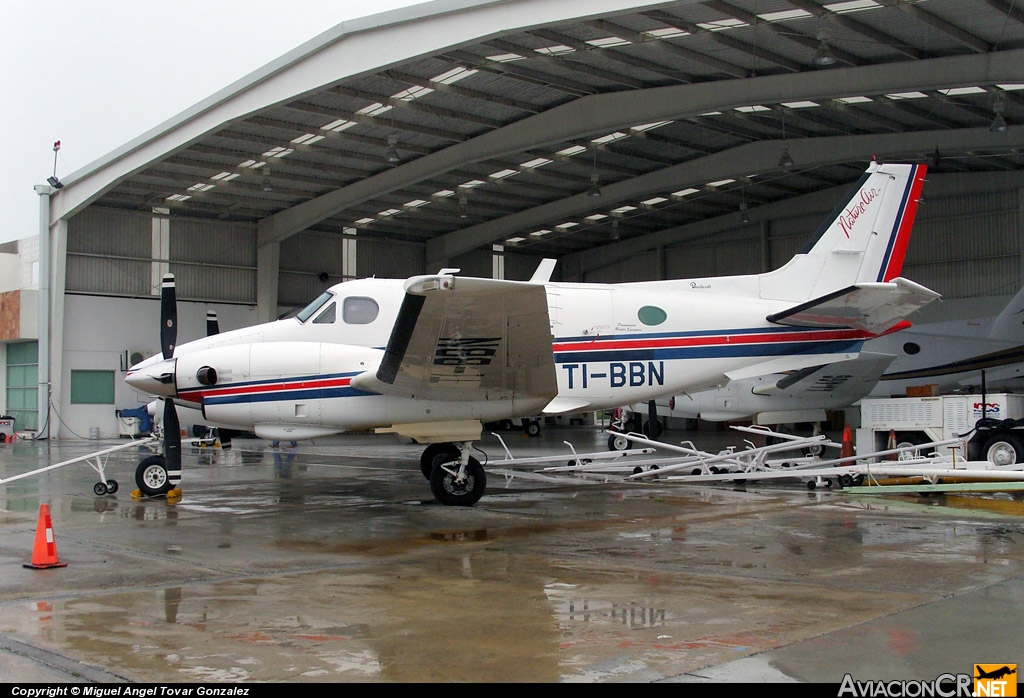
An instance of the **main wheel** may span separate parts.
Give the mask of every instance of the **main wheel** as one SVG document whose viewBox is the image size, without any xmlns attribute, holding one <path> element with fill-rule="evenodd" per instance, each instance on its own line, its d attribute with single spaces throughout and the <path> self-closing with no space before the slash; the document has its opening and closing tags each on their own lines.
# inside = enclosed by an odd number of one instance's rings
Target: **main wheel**
<svg viewBox="0 0 1024 698">
<path fill-rule="evenodd" d="M 1005 434 L 992 436 L 986 442 L 984 448 L 986 459 L 998 467 L 1010 466 L 1024 461 L 1024 441 L 1016 435 Z"/>
<path fill-rule="evenodd" d="M 172 489 L 168 474 L 164 457 L 157 455 L 152 455 L 142 460 L 137 467 L 135 478 L 139 489 L 145 496 L 156 496 L 165 494 Z"/>
<path fill-rule="evenodd" d="M 630 440 L 625 435 L 619 434 L 609 434 L 608 447 L 610 451 L 624 451 L 630 448 L 631 444 Z"/>
<path fill-rule="evenodd" d="M 657 440 L 662 432 L 662 426 L 659 420 L 648 420 L 643 426 L 642 433 L 650 439 L 653 440 Z"/>
<path fill-rule="evenodd" d="M 484 469 L 475 458 L 470 457 L 466 469 L 464 481 L 460 481 L 441 466 L 451 464 L 451 469 L 457 470 L 457 461 L 442 453 L 435 457 L 430 482 L 431 492 L 440 503 L 450 506 L 473 506 L 482 496 L 486 488 L 486 475 Z"/>
<path fill-rule="evenodd" d="M 445 455 L 450 460 L 459 457 L 459 448 L 452 443 L 434 443 L 427 446 L 421 455 L 420 462 L 420 469 L 425 479 L 430 480 L 433 468 L 434 459 L 439 455 Z"/>
<path fill-rule="evenodd" d="M 525 431 L 527 435 L 532 437 L 539 436 L 541 429 L 541 425 L 539 421 L 535 420 L 528 420 L 525 425 Z"/>
</svg>

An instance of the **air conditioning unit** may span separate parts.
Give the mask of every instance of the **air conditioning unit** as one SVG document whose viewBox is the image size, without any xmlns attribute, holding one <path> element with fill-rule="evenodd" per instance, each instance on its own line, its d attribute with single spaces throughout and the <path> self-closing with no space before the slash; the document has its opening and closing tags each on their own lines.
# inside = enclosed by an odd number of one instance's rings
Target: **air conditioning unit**
<svg viewBox="0 0 1024 698">
<path fill-rule="evenodd" d="M 121 358 L 121 371 L 127 371 L 132 367 L 153 355 L 155 353 L 149 350 L 131 349 L 125 349 Z"/>
</svg>

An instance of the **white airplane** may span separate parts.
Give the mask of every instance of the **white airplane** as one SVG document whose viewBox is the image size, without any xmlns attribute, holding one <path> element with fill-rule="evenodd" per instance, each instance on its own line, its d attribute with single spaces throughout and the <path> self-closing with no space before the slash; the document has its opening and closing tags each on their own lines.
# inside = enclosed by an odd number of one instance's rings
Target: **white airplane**
<svg viewBox="0 0 1024 698">
<path fill-rule="evenodd" d="M 522 282 L 454 276 L 455 269 L 404 280 L 362 279 L 333 286 L 293 318 L 217 334 L 176 346 L 173 276 L 165 281 L 162 306 L 162 353 L 132 367 L 125 378 L 132 387 L 164 400 L 164 454 L 143 460 L 135 477 L 143 494 L 167 493 L 181 481 L 177 406 L 199 410 L 207 424 L 251 431 L 268 440 L 304 439 L 355 430 L 384 429 L 427 444 L 419 463 L 436 499 L 448 505 L 472 505 L 485 493 L 486 473 L 470 452 L 486 421 L 586 412 L 707 388 L 722 382 L 853 359 L 866 341 L 905 323 L 904 316 L 938 297 L 937 293 L 899 277 L 926 170 L 924 165 L 872 163 L 850 194 L 816 233 L 806 249 L 776 271 L 754 275 L 615 284 L 549 283 L 554 261 L 545 259 L 531 281 Z"/>
</svg>

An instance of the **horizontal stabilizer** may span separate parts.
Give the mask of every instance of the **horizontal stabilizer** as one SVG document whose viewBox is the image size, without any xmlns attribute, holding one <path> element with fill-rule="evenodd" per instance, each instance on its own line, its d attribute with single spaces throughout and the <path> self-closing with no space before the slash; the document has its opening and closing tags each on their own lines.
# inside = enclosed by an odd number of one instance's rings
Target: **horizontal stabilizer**
<svg viewBox="0 0 1024 698">
<path fill-rule="evenodd" d="M 784 311 L 767 316 L 767 320 L 774 323 L 791 326 L 823 328 L 849 328 L 876 334 L 883 334 L 903 321 L 907 316 L 930 302 L 939 298 L 939 294 L 904 278 L 899 277 L 887 282 L 864 282 L 798 305 Z"/>
</svg>

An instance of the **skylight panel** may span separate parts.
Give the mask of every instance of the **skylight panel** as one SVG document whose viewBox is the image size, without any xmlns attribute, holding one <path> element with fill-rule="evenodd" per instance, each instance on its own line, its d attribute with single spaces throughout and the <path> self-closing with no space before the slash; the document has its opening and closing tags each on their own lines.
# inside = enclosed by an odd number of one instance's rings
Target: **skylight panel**
<svg viewBox="0 0 1024 698">
<path fill-rule="evenodd" d="M 290 154 L 294 152 L 294 149 L 282 147 L 275 147 L 263 153 L 263 156 L 268 158 L 272 157 L 276 158 L 280 158 Z"/>
<path fill-rule="evenodd" d="M 593 214 L 589 216 L 585 217 L 585 220 L 592 222 L 598 222 L 609 217 L 606 214 L 598 213 L 597 214 Z"/>
<path fill-rule="evenodd" d="M 743 113 L 752 113 L 757 112 L 770 111 L 770 108 L 762 105 L 752 105 L 748 106 L 745 106 L 733 108 L 737 111 Z"/>
<path fill-rule="evenodd" d="M 708 183 L 707 186 L 713 188 L 718 188 L 737 181 L 734 179 L 724 179 Z"/>
<path fill-rule="evenodd" d="M 486 59 L 497 62 L 511 62 L 525 59 L 527 57 L 514 53 L 506 53 L 502 54 L 498 54 L 490 56 Z"/>
<path fill-rule="evenodd" d="M 593 139 L 591 142 L 598 144 L 605 144 L 628 138 L 628 134 L 621 132 L 617 132 Z"/>
<path fill-rule="evenodd" d="M 837 98 L 836 101 L 845 104 L 853 104 L 864 103 L 873 101 L 869 97 L 863 96 L 853 96 L 849 97 L 845 97 Z"/>
<path fill-rule="evenodd" d="M 445 198 L 450 197 L 455 195 L 455 191 L 448 189 L 443 189 L 445 190 L 440 190 L 430 195 L 434 198 Z"/>
<path fill-rule="evenodd" d="M 539 167 L 544 166 L 553 162 L 552 160 L 546 158 L 540 157 L 521 164 L 520 165 L 521 168 L 533 169 Z"/>
<path fill-rule="evenodd" d="M 549 229 L 542 229 L 530 233 L 530 237 L 540 238 L 553 232 Z"/>
<path fill-rule="evenodd" d="M 569 221 L 556 225 L 555 228 L 565 231 L 570 229 L 579 225 L 579 223 L 572 221 Z"/>
<path fill-rule="evenodd" d="M 938 90 L 939 92 L 948 96 L 955 96 L 960 95 L 984 93 L 986 91 L 980 87 L 974 86 L 972 87 L 966 87 L 943 89 Z"/>
<path fill-rule="evenodd" d="M 573 145 L 566 148 L 557 152 L 556 155 L 567 156 L 573 156 L 583 152 L 586 152 L 587 148 L 582 146 L 577 145 Z"/>
<path fill-rule="evenodd" d="M 699 192 L 701 190 L 694 188 L 687 188 L 672 193 L 671 196 L 677 198 L 682 198 Z"/>
<path fill-rule="evenodd" d="M 497 172 L 491 174 L 488 176 L 492 179 L 498 180 L 513 176 L 519 174 L 519 171 L 514 169 L 504 169 Z"/>
<path fill-rule="evenodd" d="M 647 124 L 644 124 L 631 127 L 631 131 L 641 132 L 645 132 L 672 123 L 671 121 L 660 121 Z"/>
<path fill-rule="evenodd" d="M 226 171 L 223 171 L 211 177 L 211 179 L 215 180 L 224 181 L 230 181 L 241 176 L 237 173 L 234 173 Z"/>
<path fill-rule="evenodd" d="M 924 98 L 928 97 L 924 93 L 916 91 L 911 92 L 893 93 L 885 95 L 888 98 L 893 100 L 914 99 Z"/>
<path fill-rule="evenodd" d="M 1005 91 L 1011 91 L 1020 90 L 1024 89 L 1024 83 L 1019 84 L 997 84 L 997 87 Z"/>
<path fill-rule="evenodd" d="M 389 105 L 384 105 L 380 103 L 374 103 L 357 111 L 358 114 L 373 116 L 377 116 L 386 112 L 393 108 Z"/>
<path fill-rule="evenodd" d="M 709 31 L 719 31 L 727 29 L 745 26 L 749 26 L 747 23 L 735 18 L 728 18 L 726 19 L 703 23 L 698 23 L 698 26 Z"/>
<path fill-rule="evenodd" d="M 471 180 L 458 185 L 462 189 L 471 189 L 486 184 L 486 182 L 479 180 Z"/>
<path fill-rule="evenodd" d="M 186 201 L 192 197 L 189 195 L 179 194 L 175 194 L 170 196 L 166 197 L 165 201 L 179 201 L 177 202 Z"/>
<path fill-rule="evenodd" d="M 401 213 L 401 210 L 392 208 L 377 213 L 377 218 L 385 218 L 393 216 Z"/>
<path fill-rule="evenodd" d="M 297 144 L 310 145 L 324 139 L 324 136 L 307 133 L 292 140 L 291 142 Z"/>
<path fill-rule="evenodd" d="M 356 225 L 367 225 L 373 223 L 377 219 L 366 217 L 354 221 Z"/>
<path fill-rule="evenodd" d="M 244 161 L 237 166 L 241 168 L 252 169 L 257 169 L 267 164 L 263 161 L 257 161 L 250 159 Z"/>
<path fill-rule="evenodd" d="M 339 132 L 347 129 L 357 124 L 357 122 L 343 119 L 338 119 L 321 127 L 320 129 L 335 132 Z"/>
<path fill-rule="evenodd" d="M 769 22 L 774 22 L 790 20 L 804 18 L 813 16 L 810 12 L 800 9 L 789 10 L 759 14 L 758 17 Z"/>
<path fill-rule="evenodd" d="M 616 36 L 607 37 L 588 41 L 586 43 L 597 48 L 607 48 L 625 45 L 629 45 L 631 42 L 625 39 Z"/>
<path fill-rule="evenodd" d="M 861 11 L 880 7 L 881 5 L 873 0 L 850 0 L 848 1 L 824 5 L 825 8 L 838 14 Z"/>
<path fill-rule="evenodd" d="M 468 69 L 462 66 L 458 66 L 432 78 L 431 81 L 443 84 L 451 84 L 479 72 L 474 69 Z"/>
<path fill-rule="evenodd" d="M 621 215 L 627 213 L 637 210 L 637 207 L 629 205 L 626 205 L 612 210 L 612 213 Z"/>
<path fill-rule="evenodd" d="M 202 192 L 207 191 L 215 187 L 215 185 L 206 183 L 196 183 L 188 188 L 188 191 Z"/>
<path fill-rule="evenodd" d="M 533 50 L 536 52 L 545 55 L 557 55 L 575 52 L 574 48 L 564 45 L 554 45 L 556 46 L 544 47 Z"/>
<path fill-rule="evenodd" d="M 665 197 L 658 196 L 640 202 L 645 206 L 652 207 L 665 202 L 669 200 Z"/>
<path fill-rule="evenodd" d="M 527 239 L 523 237 L 513 237 L 506 239 L 506 243 L 510 245 L 514 245 Z"/>
<path fill-rule="evenodd" d="M 433 92 L 433 88 L 429 88 L 418 85 L 414 85 L 393 95 L 392 98 L 404 101 L 412 101 L 427 95 Z"/>
<path fill-rule="evenodd" d="M 416 199 L 405 203 L 403 206 L 408 209 L 415 209 L 429 204 L 429 201 L 425 200 Z"/>
<path fill-rule="evenodd" d="M 782 106 L 792 109 L 797 109 L 817 107 L 820 106 L 817 102 L 807 100 L 803 101 L 782 103 Z"/>
<path fill-rule="evenodd" d="M 656 39 L 665 39 L 691 35 L 688 31 L 675 27 L 670 26 L 668 27 L 645 31 L 642 33 Z"/>
</svg>

